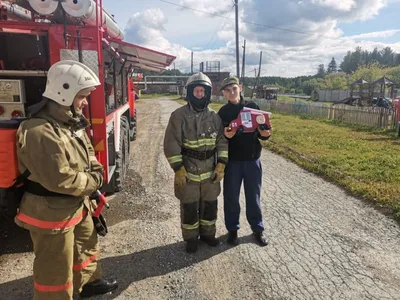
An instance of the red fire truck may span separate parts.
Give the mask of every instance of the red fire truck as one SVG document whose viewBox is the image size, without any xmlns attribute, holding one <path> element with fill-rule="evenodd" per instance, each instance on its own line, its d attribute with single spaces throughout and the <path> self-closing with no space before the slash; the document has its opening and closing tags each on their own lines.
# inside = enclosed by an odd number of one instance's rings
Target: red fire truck
<svg viewBox="0 0 400 300">
<path fill-rule="evenodd" d="M 123 189 L 126 170 L 129 162 L 130 142 L 135 139 L 136 131 L 135 90 L 133 74 L 137 74 L 145 70 L 161 72 L 175 60 L 174 56 L 152 50 L 123 41 L 123 33 L 114 20 L 103 8 L 101 0 L 16 0 L 4 1 L 0 0 L 0 214 L 8 210 L 9 215 L 14 213 L 13 200 L 9 195 L 9 188 L 18 174 L 15 149 L 15 133 L 21 119 L 27 117 L 27 108 L 40 101 L 45 88 L 47 71 L 51 65 L 61 60 L 72 59 L 86 64 L 99 76 L 101 84 L 91 95 L 90 103 L 85 113 L 91 124 L 89 132 L 98 160 L 105 166 L 105 181 L 104 192 L 114 192 Z"/>
</svg>

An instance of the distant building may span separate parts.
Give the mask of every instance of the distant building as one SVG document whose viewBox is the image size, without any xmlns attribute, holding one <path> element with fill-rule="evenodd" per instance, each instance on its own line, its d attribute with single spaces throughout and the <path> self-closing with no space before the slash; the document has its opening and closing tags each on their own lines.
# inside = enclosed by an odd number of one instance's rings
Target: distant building
<svg viewBox="0 0 400 300">
<path fill-rule="evenodd" d="M 212 82 L 213 89 L 212 90 L 212 95 L 214 96 L 218 96 L 222 95 L 220 89 L 223 79 L 230 76 L 230 73 L 228 72 L 204 72 L 210 79 Z"/>
<path fill-rule="evenodd" d="M 277 99 L 277 95 L 278 93 L 280 88 L 275 86 L 261 85 L 263 86 L 257 86 L 254 97 L 258 99 Z"/>
</svg>

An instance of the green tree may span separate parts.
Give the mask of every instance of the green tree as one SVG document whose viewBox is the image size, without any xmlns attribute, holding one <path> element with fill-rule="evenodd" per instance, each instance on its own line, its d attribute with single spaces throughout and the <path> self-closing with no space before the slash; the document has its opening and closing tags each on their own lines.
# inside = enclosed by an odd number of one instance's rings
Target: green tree
<svg viewBox="0 0 400 300">
<path fill-rule="evenodd" d="M 394 65 L 396 66 L 400 65 L 400 54 L 396 54 L 395 57 L 394 61 Z"/>
<path fill-rule="evenodd" d="M 377 47 L 376 46 L 371 54 L 371 60 L 372 62 L 376 62 L 380 63 L 381 61 L 381 54 Z"/>
<path fill-rule="evenodd" d="M 385 75 L 385 70 L 381 67 L 379 63 L 375 62 L 367 66 L 360 66 L 351 76 L 351 81 L 353 82 L 361 78 L 362 78 L 370 82 L 372 82 L 380 78 Z"/>
<path fill-rule="evenodd" d="M 344 90 L 348 88 L 348 84 L 346 76 L 346 74 L 342 72 L 343 73 L 332 73 L 327 75 L 324 79 L 326 88 L 332 90 Z"/>
<path fill-rule="evenodd" d="M 395 54 L 393 50 L 389 47 L 385 47 L 381 52 L 381 64 L 385 66 L 393 66 L 394 64 L 394 58 Z"/>
<path fill-rule="evenodd" d="M 359 65 L 362 64 L 362 51 L 361 47 L 357 47 L 355 52 L 352 53 L 350 59 L 350 72 L 352 72 L 356 71 Z"/>
<path fill-rule="evenodd" d="M 324 77 L 326 73 L 324 64 L 320 64 L 318 67 L 317 71 L 317 75 L 316 76 L 320 78 L 323 78 Z"/>
<path fill-rule="evenodd" d="M 331 73 L 336 73 L 337 71 L 337 64 L 334 57 L 332 57 L 332 59 L 328 66 L 328 71 L 327 69 L 328 74 Z"/>
<path fill-rule="evenodd" d="M 389 68 L 386 72 L 387 77 L 391 79 L 395 82 L 397 87 L 400 87 L 400 66 L 394 66 L 396 67 Z"/>
<path fill-rule="evenodd" d="M 316 89 L 326 89 L 326 84 L 324 79 L 322 78 L 314 78 L 303 82 L 302 86 L 301 88 L 306 95 L 311 95 L 312 91 Z"/>
<path fill-rule="evenodd" d="M 351 72 L 350 68 L 350 64 L 351 56 L 352 52 L 350 51 L 349 50 L 343 59 L 343 60 L 340 64 L 340 69 L 344 72 L 349 73 Z"/>
</svg>

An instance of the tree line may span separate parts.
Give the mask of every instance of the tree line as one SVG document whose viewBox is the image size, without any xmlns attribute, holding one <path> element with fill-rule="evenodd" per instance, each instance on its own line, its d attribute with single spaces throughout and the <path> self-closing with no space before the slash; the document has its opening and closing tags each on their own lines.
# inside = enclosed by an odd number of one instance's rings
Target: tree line
<svg viewBox="0 0 400 300">
<path fill-rule="evenodd" d="M 333 56 L 326 68 L 324 64 L 320 64 L 317 69 L 315 74 L 311 76 L 300 76 L 292 78 L 272 77 L 260 77 L 260 84 L 265 85 L 274 85 L 280 87 L 280 93 L 293 93 L 310 95 L 314 89 L 330 89 L 335 90 L 340 89 L 345 90 L 350 89 L 351 83 L 361 78 L 371 82 L 385 76 L 392 80 L 400 86 L 400 55 L 394 51 L 389 47 L 384 48 L 380 51 L 377 47 L 372 51 L 363 50 L 360 46 L 353 51 L 348 51 L 342 62 L 338 65 Z M 251 85 L 255 83 L 255 78 L 245 78 L 246 85 Z"/>
<path fill-rule="evenodd" d="M 388 47 L 381 49 L 376 48 L 372 51 L 363 50 L 360 46 L 353 51 L 348 51 L 340 64 L 338 64 L 333 56 L 328 65 L 322 64 L 319 65 L 314 75 L 306 76 L 299 76 L 292 78 L 288 78 L 276 76 L 264 76 L 260 78 L 258 84 L 276 86 L 280 87 L 280 93 L 293 93 L 310 95 L 314 89 L 341 89 L 345 90 L 350 88 L 351 83 L 361 78 L 371 82 L 385 76 L 397 83 L 400 88 L 400 55 Z M 176 69 L 163 71 L 162 75 L 190 75 L 190 73 L 183 73 Z M 253 86 L 256 82 L 256 78 L 252 77 L 245 77 L 244 82 L 246 86 Z M 159 73 L 151 72 L 145 72 L 144 75 L 160 75 Z M 162 78 L 157 78 L 157 81 L 162 81 Z M 165 81 L 171 80 L 168 77 Z M 182 79 L 183 83 L 186 80 Z"/>
</svg>

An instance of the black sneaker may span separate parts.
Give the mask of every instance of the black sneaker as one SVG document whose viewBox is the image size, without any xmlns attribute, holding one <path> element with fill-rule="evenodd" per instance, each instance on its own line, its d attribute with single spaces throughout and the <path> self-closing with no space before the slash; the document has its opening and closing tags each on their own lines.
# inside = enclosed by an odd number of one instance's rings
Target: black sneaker
<svg viewBox="0 0 400 300">
<path fill-rule="evenodd" d="M 237 246 L 238 244 L 238 238 L 237 231 L 229 231 L 228 234 L 227 243 L 233 246 Z"/>
<path fill-rule="evenodd" d="M 190 240 L 186 241 L 186 252 L 189 253 L 195 253 L 198 249 L 198 244 L 197 240 Z"/>
<path fill-rule="evenodd" d="M 254 235 L 256 240 L 259 245 L 263 247 L 268 245 L 268 241 L 269 242 L 267 238 L 263 233 L 264 232 L 253 232 L 253 236 Z"/>
<path fill-rule="evenodd" d="M 210 237 L 200 236 L 200 240 L 204 242 L 209 246 L 214 247 L 218 246 L 220 243 L 220 242 L 217 238 L 213 237 Z"/>
<path fill-rule="evenodd" d="M 118 284 L 116 280 L 107 280 L 99 279 L 92 282 L 88 283 L 84 285 L 81 294 L 80 292 L 80 297 L 84 298 L 87 297 L 91 297 L 95 295 L 105 294 L 116 289 L 118 286 Z"/>
</svg>

